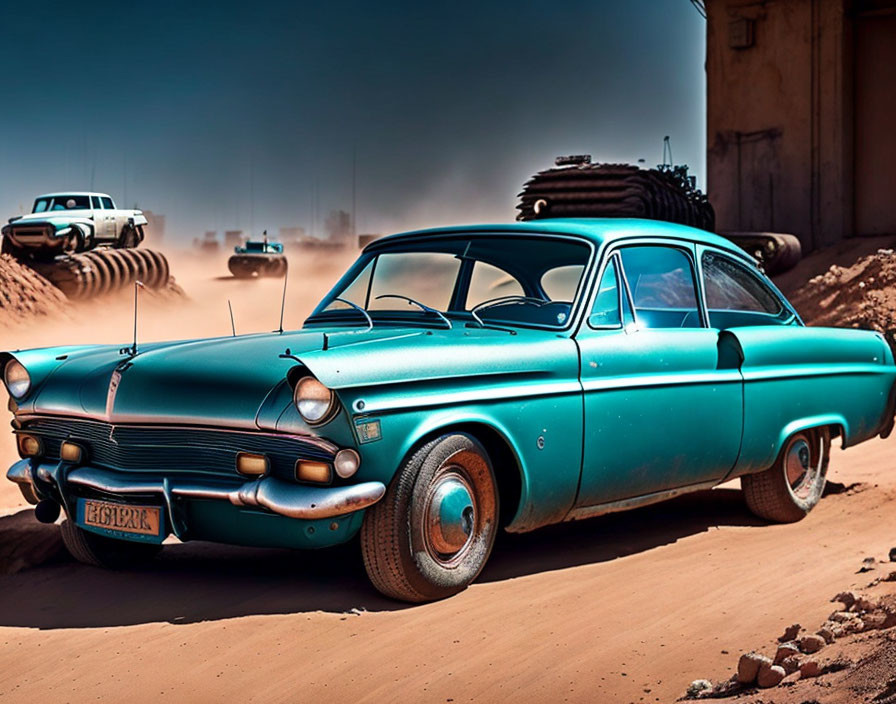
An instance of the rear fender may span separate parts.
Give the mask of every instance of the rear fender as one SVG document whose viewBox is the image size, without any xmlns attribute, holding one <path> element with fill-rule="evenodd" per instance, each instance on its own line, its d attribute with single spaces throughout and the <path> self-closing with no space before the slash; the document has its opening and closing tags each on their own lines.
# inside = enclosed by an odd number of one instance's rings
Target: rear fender
<svg viewBox="0 0 896 704">
<path fill-rule="evenodd" d="M 842 415 L 836 414 L 826 414 L 800 419 L 787 424 L 782 430 L 779 436 L 775 454 L 776 457 L 780 452 L 787 440 L 795 434 L 804 431 L 821 427 L 827 427 L 838 428 L 840 432 L 842 447 L 846 448 L 850 430 L 847 421 Z"/>
</svg>

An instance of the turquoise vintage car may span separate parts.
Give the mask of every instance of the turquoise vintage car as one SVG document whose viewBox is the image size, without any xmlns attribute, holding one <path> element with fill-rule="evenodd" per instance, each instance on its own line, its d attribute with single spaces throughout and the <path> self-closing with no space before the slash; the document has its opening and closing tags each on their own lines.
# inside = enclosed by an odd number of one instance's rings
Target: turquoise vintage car
<svg viewBox="0 0 896 704">
<path fill-rule="evenodd" d="M 894 421 L 895 360 L 883 336 L 873 332 L 809 327 L 743 251 L 716 235 L 654 220 L 563 220 L 440 229 L 396 235 L 371 243 L 298 331 L 134 346 L 62 347 L 2 354 L 20 460 L 7 472 L 45 522 L 65 513 L 62 534 L 72 555 L 86 563 L 117 566 L 153 557 L 167 536 L 249 545 L 319 548 L 360 537 L 364 564 L 375 587 L 388 596 L 414 602 L 443 598 L 464 589 L 482 570 L 500 528 L 516 532 L 639 506 L 740 477 L 748 507 L 770 521 L 799 521 L 821 498 L 833 437 L 845 447 L 891 432 Z"/>
</svg>

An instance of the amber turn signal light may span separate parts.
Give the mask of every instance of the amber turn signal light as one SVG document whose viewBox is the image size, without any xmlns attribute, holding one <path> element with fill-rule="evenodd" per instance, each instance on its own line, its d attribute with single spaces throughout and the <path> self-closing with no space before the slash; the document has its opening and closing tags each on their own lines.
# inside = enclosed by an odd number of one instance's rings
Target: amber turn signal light
<svg viewBox="0 0 896 704">
<path fill-rule="evenodd" d="M 269 468 L 269 463 L 268 458 L 264 455 L 240 452 L 237 456 L 236 463 L 237 471 L 243 475 L 252 476 L 260 476 L 266 474 Z"/>
<path fill-rule="evenodd" d="M 325 484 L 331 482 L 331 468 L 329 464 L 315 461 L 303 460 L 297 460 L 295 468 L 296 480 Z"/>
<path fill-rule="evenodd" d="M 60 457 L 63 461 L 71 463 L 81 463 L 85 457 L 85 451 L 81 446 L 72 442 L 66 441 L 61 444 L 60 453 Z"/>
<path fill-rule="evenodd" d="M 42 443 L 39 438 L 26 434 L 19 434 L 17 437 L 17 445 L 20 456 L 24 458 L 38 456 L 42 454 Z"/>
</svg>

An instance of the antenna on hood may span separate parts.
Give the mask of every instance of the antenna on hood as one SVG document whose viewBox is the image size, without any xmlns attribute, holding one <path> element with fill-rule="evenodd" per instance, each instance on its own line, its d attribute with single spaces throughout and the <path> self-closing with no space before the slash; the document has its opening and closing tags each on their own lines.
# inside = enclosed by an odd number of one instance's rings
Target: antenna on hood
<svg viewBox="0 0 896 704">
<path fill-rule="evenodd" d="M 283 333 L 283 324 L 285 309 L 285 300 L 287 287 L 288 277 L 288 260 L 286 260 L 286 270 L 284 273 L 284 281 L 283 285 L 279 327 L 277 332 L 281 334 Z"/>
<path fill-rule="evenodd" d="M 123 354 L 128 354 L 132 357 L 136 356 L 138 351 L 137 338 L 138 308 L 138 288 L 145 288 L 143 282 L 135 279 L 134 284 L 134 317 L 133 340 L 132 348 L 125 347 L 119 351 Z"/>
<path fill-rule="evenodd" d="M 232 328 L 232 334 L 235 338 L 236 335 L 234 317 L 231 302 L 229 298 L 227 301 L 230 315 L 230 319 Z"/>
</svg>

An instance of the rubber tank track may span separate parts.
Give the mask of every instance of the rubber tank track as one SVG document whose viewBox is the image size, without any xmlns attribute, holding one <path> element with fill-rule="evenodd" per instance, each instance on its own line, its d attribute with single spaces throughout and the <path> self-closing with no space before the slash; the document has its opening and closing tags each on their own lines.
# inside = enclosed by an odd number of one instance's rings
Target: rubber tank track
<svg viewBox="0 0 896 704">
<path fill-rule="evenodd" d="M 283 255 L 259 254 L 233 254 L 228 261 L 228 268 L 235 278 L 270 277 L 283 277 L 287 271 L 287 260 Z"/>
<path fill-rule="evenodd" d="M 677 223 L 715 232 L 715 213 L 705 194 L 696 188 L 684 165 L 644 169 L 630 164 L 582 163 L 548 169 L 535 174 L 524 186 L 519 196 L 517 220 L 525 221 L 549 218 L 624 217 L 653 219 Z M 799 241 L 795 236 L 772 233 L 733 233 L 729 236 L 721 233 L 760 261 L 767 273 L 774 274 L 791 269 L 801 257 Z"/>
<path fill-rule="evenodd" d="M 52 261 L 29 261 L 25 263 L 46 278 L 71 299 L 80 300 L 104 295 L 133 285 L 137 280 L 150 289 L 161 289 L 168 285 L 170 274 L 169 265 L 165 256 L 157 251 L 145 249 L 109 249 L 94 249 L 85 253 L 61 256 Z"/>
</svg>

